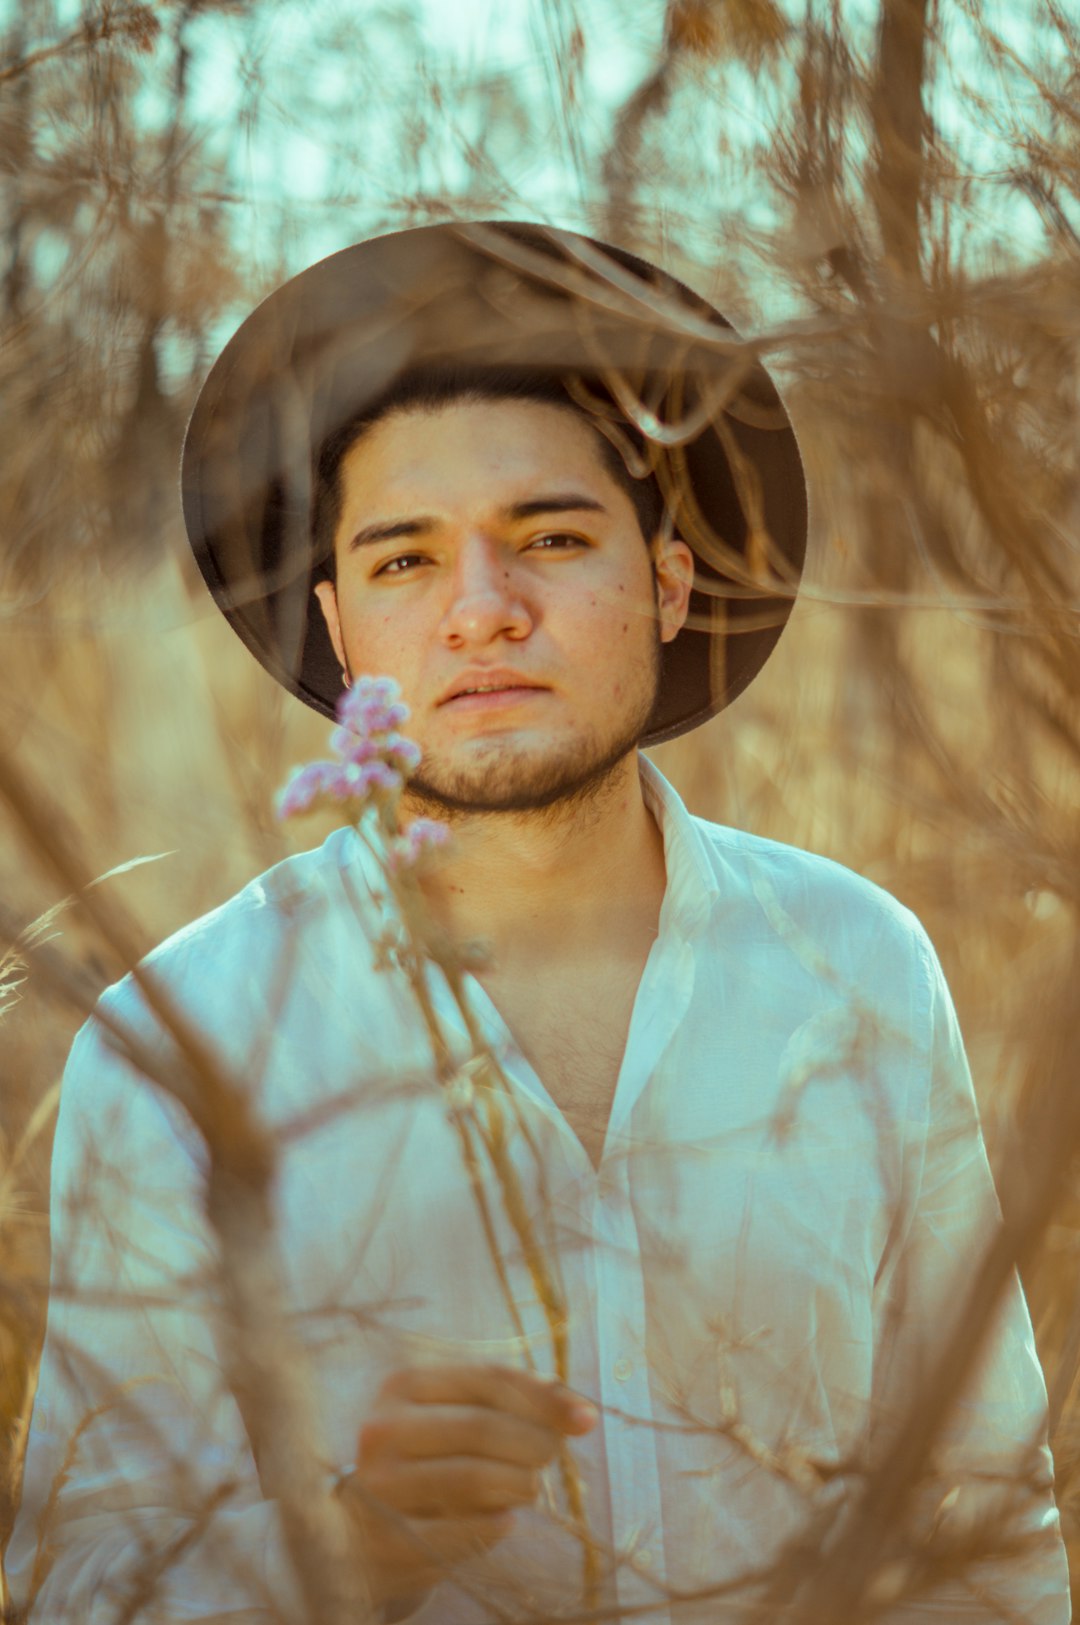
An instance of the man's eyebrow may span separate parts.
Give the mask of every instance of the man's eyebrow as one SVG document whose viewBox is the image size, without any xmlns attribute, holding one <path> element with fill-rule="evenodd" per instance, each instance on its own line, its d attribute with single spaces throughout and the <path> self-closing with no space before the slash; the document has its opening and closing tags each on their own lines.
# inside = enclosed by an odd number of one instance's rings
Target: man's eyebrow
<svg viewBox="0 0 1080 1625">
<path fill-rule="evenodd" d="M 508 505 L 500 511 L 501 517 L 513 521 L 519 521 L 544 514 L 583 511 L 604 513 L 608 511 L 601 502 L 583 493 L 575 492 L 560 492 L 540 496 Z M 396 521 L 376 522 L 364 527 L 353 536 L 348 545 L 349 552 L 368 545 L 400 538 L 422 535 L 437 527 L 438 521 L 432 516 L 422 515 Z"/>
<path fill-rule="evenodd" d="M 348 545 L 348 550 L 352 551 L 364 546 L 401 537 L 408 537 L 423 534 L 436 526 L 436 520 L 428 516 L 419 516 L 411 519 L 396 521 L 376 522 L 364 527 L 353 536 Z"/>
<path fill-rule="evenodd" d="M 579 511 L 592 511 L 606 513 L 607 509 L 596 499 L 576 491 L 541 496 L 511 505 L 503 510 L 504 516 L 512 520 L 520 520 L 546 513 L 557 513 Z"/>
</svg>

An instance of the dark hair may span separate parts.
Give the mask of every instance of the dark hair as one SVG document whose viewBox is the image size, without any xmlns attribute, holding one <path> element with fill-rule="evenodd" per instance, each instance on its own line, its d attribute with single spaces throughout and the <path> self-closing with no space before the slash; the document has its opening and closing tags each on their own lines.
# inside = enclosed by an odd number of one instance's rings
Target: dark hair
<svg viewBox="0 0 1080 1625">
<path fill-rule="evenodd" d="M 560 377 L 501 368 L 455 367 L 407 369 L 377 400 L 368 403 L 321 442 L 313 463 L 312 534 L 314 557 L 328 579 L 335 580 L 336 570 L 333 542 L 341 511 L 340 467 L 345 456 L 367 430 L 392 412 L 408 408 L 432 409 L 461 400 L 511 400 L 536 401 L 574 412 L 588 427 L 598 443 L 604 466 L 631 500 L 644 541 L 649 545 L 662 525 L 665 502 L 654 474 L 634 475 L 620 449 L 598 425 L 597 419 L 571 395 Z M 640 456 L 643 438 L 620 418 L 619 433 Z"/>
</svg>

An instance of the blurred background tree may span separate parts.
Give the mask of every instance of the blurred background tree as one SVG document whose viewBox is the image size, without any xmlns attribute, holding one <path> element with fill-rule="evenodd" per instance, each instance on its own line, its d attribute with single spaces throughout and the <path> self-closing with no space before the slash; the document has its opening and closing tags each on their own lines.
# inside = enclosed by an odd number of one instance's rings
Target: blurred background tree
<svg viewBox="0 0 1080 1625">
<path fill-rule="evenodd" d="M 169 855 L 110 881 L 139 920 L 146 948 L 285 853 L 294 837 L 272 824 L 269 796 L 289 762 L 318 752 L 323 728 L 253 663 L 211 605 L 184 541 L 175 478 L 186 415 L 214 354 L 254 302 L 296 269 L 366 234 L 450 217 L 544 220 L 637 249 L 695 286 L 762 343 L 798 423 L 815 499 L 807 585 L 777 654 L 749 693 L 719 719 L 655 755 L 697 812 L 831 855 L 884 885 L 920 914 L 940 950 L 959 1007 L 993 1158 L 1025 1275 L 1050 1388 L 1061 1508 L 1071 1544 L 1077 1530 L 1080 1204 L 1076 1174 L 1077 910 L 1080 903 L 1080 581 L 1077 401 L 1080 301 L 1080 28 L 1056 0 L 535 0 L 248 0 L 161 0 L 153 5 L 10 0 L 0 6 L 0 585 L 1 759 L 75 835 L 87 875 L 151 854 Z M 6 1451 L 15 1463 L 41 1326 L 50 1096 L 80 1014 L 27 948 L 28 978 L 9 960 L 3 1031 L 0 1402 Z M 28 829 L 11 816 L 3 841 L 0 926 L 9 942 L 61 897 Z M 83 917 L 71 910 L 46 929 L 46 951 L 93 990 L 118 972 Z"/>
</svg>

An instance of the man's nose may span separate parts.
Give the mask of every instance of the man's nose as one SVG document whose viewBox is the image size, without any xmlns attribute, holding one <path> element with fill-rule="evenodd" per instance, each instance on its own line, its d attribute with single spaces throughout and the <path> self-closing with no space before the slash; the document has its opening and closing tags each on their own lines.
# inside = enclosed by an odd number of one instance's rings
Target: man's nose
<svg viewBox="0 0 1080 1625">
<path fill-rule="evenodd" d="M 532 616 L 522 594 L 511 556 L 491 538 L 478 534 L 463 538 L 450 579 L 450 594 L 441 629 L 443 638 L 453 646 L 486 643 L 501 635 L 517 638 L 525 637 L 532 628 Z"/>
</svg>

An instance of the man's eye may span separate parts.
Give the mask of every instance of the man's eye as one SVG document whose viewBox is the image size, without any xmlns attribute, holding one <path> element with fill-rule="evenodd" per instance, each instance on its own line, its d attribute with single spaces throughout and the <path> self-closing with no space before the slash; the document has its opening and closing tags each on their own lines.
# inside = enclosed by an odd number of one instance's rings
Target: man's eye
<svg viewBox="0 0 1080 1625">
<path fill-rule="evenodd" d="M 374 576 L 380 576 L 388 573 L 394 575 L 405 573 L 409 573 L 407 567 L 415 561 L 423 562 L 424 556 L 417 554 L 407 554 L 393 557 L 385 562 L 374 571 Z"/>
<path fill-rule="evenodd" d="M 555 544 L 555 550 L 564 550 L 565 546 L 586 545 L 580 537 L 567 533 L 547 533 L 534 539 L 530 546 L 535 547 L 550 543 Z M 544 546 L 542 550 L 553 550 Z"/>
</svg>

